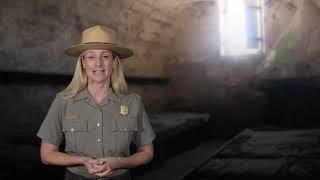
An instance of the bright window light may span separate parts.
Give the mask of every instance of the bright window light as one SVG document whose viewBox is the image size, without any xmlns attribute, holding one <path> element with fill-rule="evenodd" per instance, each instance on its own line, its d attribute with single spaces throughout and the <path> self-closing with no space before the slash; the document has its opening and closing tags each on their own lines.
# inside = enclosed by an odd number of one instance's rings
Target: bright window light
<svg viewBox="0 0 320 180">
<path fill-rule="evenodd" d="M 253 54 L 261 52 L 262 48 L 262 23 L 261 19 L 262 15 L 262 11 L 261 0 L 219 0 L 220 9 L 220 39 L 221 43 L 220 50 L 220 55 L 224 56 L 231 55 L 242 55 Z"/>
</svg>

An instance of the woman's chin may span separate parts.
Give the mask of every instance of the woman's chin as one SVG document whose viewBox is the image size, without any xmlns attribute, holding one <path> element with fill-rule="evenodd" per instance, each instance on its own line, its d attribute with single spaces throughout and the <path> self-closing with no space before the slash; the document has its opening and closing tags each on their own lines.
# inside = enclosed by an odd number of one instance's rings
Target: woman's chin
<svg viewBox="0 0 320 180">
<path fill-rule="evenodd" d="M 91 78 L 90 81 L 91 83 L 95 83 L 98 84 L 107 82 L 108 78 L 101 78 L 103 77 L 99 78 L 97 77 L 95 78 Z"/>
</svg>

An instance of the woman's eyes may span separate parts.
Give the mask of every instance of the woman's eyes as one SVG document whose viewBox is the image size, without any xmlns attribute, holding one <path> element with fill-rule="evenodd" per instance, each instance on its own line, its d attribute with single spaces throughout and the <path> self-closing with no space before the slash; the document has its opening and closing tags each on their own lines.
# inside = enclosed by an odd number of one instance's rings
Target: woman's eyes
<svg viewBox="0 0 320 180">
<path fill-rule="evenodd" d="M 101 56 L 105 59 L 107 59 L 111 57 L 107 55 L 103 55 L 105 56 Z M 95 59 L 95 56 L 88 56 L 89 59 Z"/>
</svg>

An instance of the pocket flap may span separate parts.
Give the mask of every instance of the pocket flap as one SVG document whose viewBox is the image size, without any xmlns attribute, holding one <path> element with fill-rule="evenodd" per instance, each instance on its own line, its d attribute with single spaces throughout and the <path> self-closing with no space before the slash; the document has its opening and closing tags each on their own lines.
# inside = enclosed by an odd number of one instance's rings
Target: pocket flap
<svg viewBox="0 0 320 180">
<path fill-rule="evenodd" d="M 65 132 L 69 132 L 73 133 L 80 132 L 84 132 L 88 131 L 88 129 L 86 121 L 78 120 L 76 121 L 64 121 L 63 124 L 62 131 Z"/>
<path fill-rule="evenodd" d="M 134 122 L 136 122 L 135 119 L 125 118 L 122 118 L 118 119 L 114 119 L 113 128 L 112 126 L 112 131 L 119 131 L 123 132 L 132 131 L 138 131 L 137 123 Z"/>
</svg>

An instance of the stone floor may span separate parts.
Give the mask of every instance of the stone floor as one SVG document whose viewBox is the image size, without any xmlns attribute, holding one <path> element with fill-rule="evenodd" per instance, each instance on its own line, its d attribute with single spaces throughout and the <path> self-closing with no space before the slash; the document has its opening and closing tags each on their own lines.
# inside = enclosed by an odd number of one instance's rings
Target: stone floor
<svg viewBox="0 0 320 180">
<path fill-rule="evenodd" d="M 190 172 L 193 168 L 198 166 L 206 160 L 216 152 L 227 140 L 223 139 L 211 139 L 201 143 L 194 148 L 184 152 L 176 156 L 165 161 L 162 167 L 153 170 L 145 173 L 144 175 L 140 177 L 138 176 L 133 179 L 135 180 L 151 180 L 149 179 L 156 180 L 176 180 L 180 179 Z"/>
<path fill-rule="evenodd" d="M 279 130 L 260 130 L 246 129 L 235 136 L 222 146 L 213 156 L 209 158 L 207 162 L 198 167 L 183 180 L 192 180 L 223 179 L 226 177 L 246 177 L 246 179 L 257 179 L 257 177 L 268 177 L 268 179 L 273 179 L 277 177 L 290 177 L 294 179 L 298 177 L 309 179 L 315 177 L 319 180 L 320 170 L 320 129 L 301 129 Z"/>
</svg>

